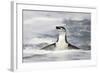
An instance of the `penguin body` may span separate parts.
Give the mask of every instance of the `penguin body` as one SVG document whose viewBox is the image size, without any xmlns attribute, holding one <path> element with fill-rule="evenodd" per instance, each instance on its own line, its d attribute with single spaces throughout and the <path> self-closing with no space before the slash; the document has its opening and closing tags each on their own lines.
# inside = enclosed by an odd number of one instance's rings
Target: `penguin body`
<svg viewBox="0 0 100 73">
<path fill-rule="evenodd" d="M 60 26 L 56 26 L 56 28 L 58 31 L 59 35 L 56 42 L 52 44 L 46 46 L 41 49 L 42 51 L 42 49 L 45 50 L 59 50 L 72 49 L 79 49 L 79 48 L 71 44 L 67 41 L 66 29 L 64 27 Z"/>
</svg>

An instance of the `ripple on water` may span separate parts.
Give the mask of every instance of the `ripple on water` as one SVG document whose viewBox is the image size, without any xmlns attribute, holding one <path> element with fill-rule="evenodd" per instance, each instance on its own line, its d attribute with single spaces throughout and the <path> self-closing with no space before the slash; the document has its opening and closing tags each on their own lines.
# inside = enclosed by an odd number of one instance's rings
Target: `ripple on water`
<svg viewBox="0 0 100 73">
<path fill-rule="evenodd" d="M 91 59 L 91 54 L 90 50 L 65 50 L 61 51 L 49 51 L 48 53 L 48 50 L 46 54 L 46 51 L 42 52 L 41 54 L 37 52 L 37 54 L 35 53 L 36 54 L 31 54 L 31 55 L 25 58 L 24 56 L 23 58 L 23 62 L 34 62 L 47 61 L 62 61 L 75 60 L 84 60 Z M 40 49 L 40 51 L 41 51 L 41 50 Z M 25 54 L 25 53 L 24 52 L 24 54 Z M 31 57 L 30 58 L 30 56 L 31 56 Z"/>
</svg>

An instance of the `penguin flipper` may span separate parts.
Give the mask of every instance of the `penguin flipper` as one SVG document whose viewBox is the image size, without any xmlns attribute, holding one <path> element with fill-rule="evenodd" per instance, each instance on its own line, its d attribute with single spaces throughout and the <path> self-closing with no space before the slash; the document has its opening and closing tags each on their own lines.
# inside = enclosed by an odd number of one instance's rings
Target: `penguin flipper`
<svg viewBox="0 0 100 73">
<path fill-rule="evenodd" d="M 56 45 L 55 43 L 48 45 L 40 49 L 43 50 L 55 50 L 53 49 L 57 46 Z"/>
<path fill-rule="evenodd" d="M 73 45 L 69 44 L 68 45 L 69 49 L 81 49 Z"/>
</svg>

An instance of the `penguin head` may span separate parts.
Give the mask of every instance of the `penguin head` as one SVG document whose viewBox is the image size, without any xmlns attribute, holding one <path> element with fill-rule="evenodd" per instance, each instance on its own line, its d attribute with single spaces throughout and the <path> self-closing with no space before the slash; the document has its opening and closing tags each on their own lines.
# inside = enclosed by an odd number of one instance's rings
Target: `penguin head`
<svg viewBox="0 0 100 73">
<path fill-rule="evenodd" d="M 66 31 L 65 27 L 61 26 L 56 26 L 56 28 L 58 31 L 59 32 L 66 32 Z"/>
</svg>

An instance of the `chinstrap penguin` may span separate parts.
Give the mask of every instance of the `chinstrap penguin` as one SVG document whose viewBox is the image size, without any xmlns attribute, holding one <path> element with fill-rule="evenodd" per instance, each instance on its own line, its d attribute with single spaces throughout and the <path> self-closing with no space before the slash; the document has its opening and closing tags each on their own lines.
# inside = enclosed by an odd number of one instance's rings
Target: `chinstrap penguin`
<svg viewBox="0 0 100 73">
<path fill-rule="evenodd" d="M 67 41 L 66 29 L 62 26 L 56 26 L 57 32 L 58 30 L 59 36 L 57 37 L 57 41 L 54 43 L 46 46 L 41 49 L 42 50 L 59 50 L 72 49 L 79 49 L 79 48 L 71 44 Z"/>
</svg>

